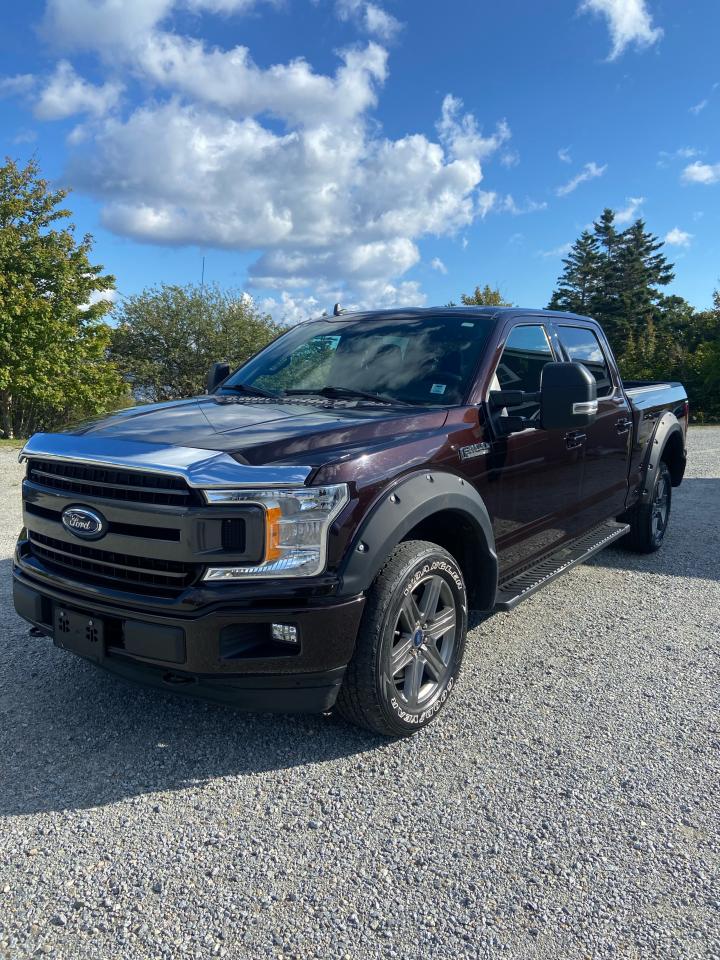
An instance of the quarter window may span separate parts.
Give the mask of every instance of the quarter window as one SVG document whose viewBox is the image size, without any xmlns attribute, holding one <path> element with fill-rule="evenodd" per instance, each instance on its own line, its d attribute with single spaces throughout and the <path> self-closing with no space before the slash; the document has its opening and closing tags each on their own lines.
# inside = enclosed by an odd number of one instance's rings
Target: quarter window
<svg viewBox="0 0 720 960">
<path fill-rule="evenodd" d="M 567 353 L 570 360 L 582 363 L 593 375 L 597 384 L 597 396 L 601 397 L 610 395 L 614 389 L 610 372 L 605 356 L 599 341 L 593 330 L 587 328 L 560 326 L 559 331 L 560 339 Z"/>
</svg>

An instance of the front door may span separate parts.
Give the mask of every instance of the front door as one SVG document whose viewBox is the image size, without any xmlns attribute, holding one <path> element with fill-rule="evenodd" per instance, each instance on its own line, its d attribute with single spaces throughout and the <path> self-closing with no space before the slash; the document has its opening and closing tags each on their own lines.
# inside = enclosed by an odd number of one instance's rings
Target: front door
<svg viewBox="0 0 720 960">
<path fill-rule="evenodd" d="M 577 533 L 584 451 L 582 446 L 569 442 L 567 431 L 539 429 L 540 402 L 531 401 L 503 409 L 487 408 L 493 436 L 490 452 L 486 460 L 487 471 L 481 491 L 491 515 L 502 578 L 513 568 L 525 565 Z M 487 387 L 487 392 L 500 389 L 539 393 L 542 370 L 546 363 L 561 359 L 554 351 L 544 325 L 538 322 L 517 324 L 506 331 L 506 339 L 498 363 Z M 501 421 L 502 416 L 524 416 L 532 426 L 505 436 Z"/>
<path fill-rule="evenodd" d="M 556 328 L 562 348 L 568 360 L 581 362 L 594 375 L 597 384 L 598 412 L 595 421 L 581 432 L 585 434 L 585 450 L 582 479 L 581 498 L 582 524 L 587 529 L 606 520 L 617 517 L 623 511 L 627 493 L 632 422 L 631 410 L 615 371 L 608 361 L 604 347 L 593 329 L 588 326 L 558 324 Z"/>
</svg>

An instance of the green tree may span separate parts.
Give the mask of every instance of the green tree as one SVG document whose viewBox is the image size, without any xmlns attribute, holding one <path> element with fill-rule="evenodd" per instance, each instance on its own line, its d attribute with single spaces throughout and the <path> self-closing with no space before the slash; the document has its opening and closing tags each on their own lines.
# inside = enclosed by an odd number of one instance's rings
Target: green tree
<svg viewBox="0 0 720 960">
<path fill-rule="evenodd" d="M 549 309 L 566 311 L 583 314 L 591 313 L 596 304 L 601 263 L 598 239 L 588 231 L 584 231 L 571 249 L 568 255 L 563 261 L 563 272 L 558 281 L 558 286 L 549 303 Z"/>
<path fill-rule="evenodd" d="M 5 437 L 24 436 L 38 429 L 55 427 L 66 419 L 100 413 L 118 404 L 126 395 L 122 381 L 107 357 L 110 331 L 102 319 L 112 306 L 109 296 L 114 287 L 114 277 L 103 274 L 103 267 L 89 262 L 93 239 L 87 234 L 77 243 L 73 224 L 63 223 L 71 214 L 62 205 L 68 191 L 50 189 L 34 160 L 23 168 L 9 158 L 0 168 L 0 423 Z"/>
<path fill-rule="evenodd" d="M 116 309 L 117 326 L 113 334 L 111 354 L 139 401 L 152 402 L 199 395 L 204 392 L 207 372 L 213 361 L 224 360 L 236 367 L 270 341 L 281 329 L 244 294 L 223 291 L 216 285 L 189 285 L 162 285 L 125 298 Z"/>
<path fill-rule="evenodd" d="M 646 230 L 644 222 L 640 218 L 620 235 L 617 248 L 615 269 L 617 289 L 618 314 L 607 330 L 609 336 L 619 342 L 631 331 L 638 337 L 651 320 L 661 324 L 663 294 L 658 288 L 666 285 L 674 279 L 673 267 L 662 252 L 663 242 Z"/>
<path fill-rule="evenodd" d="M 498 288 L 492 288 L 487 283 L 482 289 L 478 285 L 471 295 L 461 294 L 461 301 L 463 305 L 496 306 L 500 307 L 513 306 L 510 302 L 505 300 Z"/>
<path fill-rule="evenodd" d="M 623 376 L 628 379 L 680 379 L 687 388 L 694 416 L 700 419 L 720 418 L 720 292 L 715 291 L 713 309 L 699 312 L 680 296 L 664 294 L 662 288 L 673 280 L 673 266 L 663 253 L 663 243 L 646 229 L 644 221 L 639 219 L 624 231 L 617 231 L 614 212 L 607 207 L 590 231 L 584 231 L 563 263 L 563 270 L 549 304 L 550 308 L 588 314 L 602 324 L 614 350 Z"/>
</svg>

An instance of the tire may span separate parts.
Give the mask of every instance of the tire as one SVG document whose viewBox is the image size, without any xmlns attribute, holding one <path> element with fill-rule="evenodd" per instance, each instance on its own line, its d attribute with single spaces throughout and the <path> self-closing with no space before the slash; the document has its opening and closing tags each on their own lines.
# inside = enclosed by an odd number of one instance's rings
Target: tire
<svg viewBox="0 0 720 960">
<path fill-rule="evenodd" d="M 637 505 L 630 517 L 631 530 L 623 542 L 631 550 L 642 553 L 651 553 L 657 551 L 662 545 L 670 518 L 672 494 L 670 471 L 665 461 L 661 460 L 656 471 L 652 487 L 650 503 Z"/>
<path fill-rule="evenodd" d="M 391 737 L 405 737 L 427 725 L 444 706 L 457 681 L 464 652 L 467 629 L 467 597 L 463 576 L 455 559 L 441 547 L 427 541 L 404 541 L 394 549 L 369 590 L 353 656 L 348 666 L 337 701 L 337 710 L 344 719 L 376 733 Z"/>
</svg>

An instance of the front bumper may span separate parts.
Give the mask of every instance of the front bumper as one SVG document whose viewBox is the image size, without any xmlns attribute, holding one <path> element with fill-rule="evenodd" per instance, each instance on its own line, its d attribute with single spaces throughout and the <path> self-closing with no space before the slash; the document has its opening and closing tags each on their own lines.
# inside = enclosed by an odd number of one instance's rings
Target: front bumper
<svg viewBox="0 0 720 960">
<path fill-rule="evenodd" d="M 332 596 L 310 598 L 294 603 L 288 598 L 247 607 L 222 602 L 222 590 L 214 591 L 216 602 L 190 612 L 145 606 L 134 609 L 41 582 L 16 564 L 13 572 L 15 609 L 20 616 L 54 639 L 55 643 L 124 678 L 190 695 L 229 702 L 248 710 L 278 712 L 321 712 L 332 708 L 353 649 L 364 605 L 364 596 L 341 600 Z M 70 643 L 59 628 L 58 617 L 68 615 L 81 626 L 93 619 L 100 628 L 99 640 L 89 645 L 82 640 Z M 291 645 L 272 640 L 270 623 L 290 624 L 297 628 L 298 642 Z"/>
</svg>

